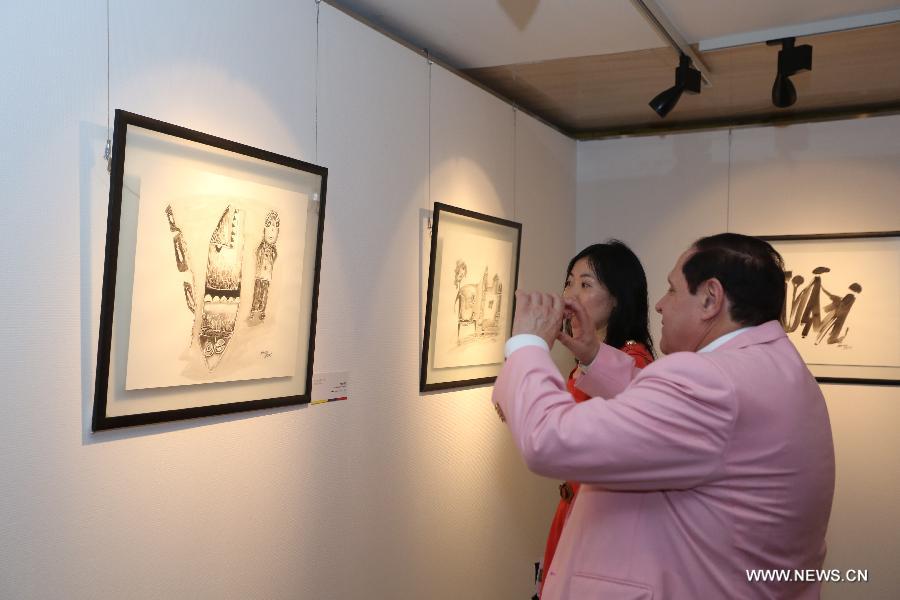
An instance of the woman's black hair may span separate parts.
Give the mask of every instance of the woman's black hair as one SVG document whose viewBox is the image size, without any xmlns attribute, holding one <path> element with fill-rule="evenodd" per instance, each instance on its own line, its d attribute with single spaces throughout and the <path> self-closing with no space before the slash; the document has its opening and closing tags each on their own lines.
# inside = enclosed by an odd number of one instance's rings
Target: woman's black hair
<svg viewBox="0 0 900 600">
<path fill-rule="evenodd" d="M 640 261 L 628 246 L 616 239 L 609 239 L 605 243 L 589 245 L 570 260 L 566 273 L 567 280 L 576 262 L 586 257 L 594 274 L 616 300 L 608 322 L 605 343 L 615 348 L 622 348 L 628 340 L 642 343 L 652 356 L 656 356 L 649 331 L 648 312 L 649 305 L 646 275 Z"/>
</svg>

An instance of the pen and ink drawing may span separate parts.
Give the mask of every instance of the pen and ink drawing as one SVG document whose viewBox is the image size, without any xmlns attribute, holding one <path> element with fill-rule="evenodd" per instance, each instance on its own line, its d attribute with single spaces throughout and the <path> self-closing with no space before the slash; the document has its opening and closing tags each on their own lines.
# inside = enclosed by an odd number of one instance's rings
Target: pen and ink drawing
<svg viewBox="0 0 900 600">
<path fill-rule="evenodd" d="M 234 333 L 241 297 L 241 280 L 244 238 L 243 224 L 244 216 L 241 210 L 228 206 L 223 213 L 209 241 L 205 292 L 199 340 L 207 367 L 211 370 L 217 366 Z"/>
<path fill-rule="evenodd" d="M 457 321 L 457 345 L 469 340 L 487 337 L 494 337 L 498 334 L 501 314 L 502 298 L 502 285 L 498 274 L 494 272 L 490 285 L 488 281 L 489 267 L 485 267 L 481 281 L 477 283 L 462 284 L 468 271 L 464 260 L 456 260 L 455 281 L 457 290 L 455 302 Z M 464 326 L 472 328 L 471 332 L 466 336 L 461 335 Z"/>
<path fill-rule="evenodd" d="M 785 270 L 786 298 L 782 319 L 786 332 L 790 334 L 797 332 L 802 339 L 812 333 L 813 344 L 841 344 L 849 334 L 848 316 L 858 296 L 862 291 L 862 286 L 854 281 L 847 286 L 847 291 L 841 295 L 830 292 L 823 284 L 823 276 L 831 272 L 828 266 L 818 266 L 811 271 L 812 279 L 804 286 L 806 280 L 802 274 L 796 274 L 789 270 Z"/>
<path fill-rule="evenodd" d="M 785 331 L 814 375 L 822 381 L 863 383 L 900 381 L 900 340 L 886 332 L 900 331 L 900 234 L 896 232 L 871 232 L 856 234 L 845 234 L 778 236 L 769 239 L 784 259 L 785 301 L 780 318 Z"/>
<path fill-rule="evenodd" d="M 182 230 L 177 226 L 175 216 L 171 204 L 166 206 L 165 212 L 167 219 L 170 232 L 173 234 L 173 245 L 177 270 L 184 275 L 183 288 L 186 306 L 191 313 L 195 313 L 196 303 L 194 299 L 193 288 L 193 275 L 190 265 L 187 246 Z"/>
<path fill-rule="evenodd" d="M 138 225 L 140 242 L 137 247 L 126 390 L 288 376 L 296 370 L 298 313 L 301 305 L 305 236 L 310 200 L 296 193 L 247 182 L 240 185 L 226 176 L 208 175 L 196 185 L 204 184 L 222 193 L 179 193 L 174 182 L 144 181 L 141 194 L 143 205 Z M 152 220 L 154 204 L 160 207 Z"/>
<path fill-rule="evenodd" d="M 423 248 L 423 257 L 429 255 L 426 299 L 420 374 L 420 391 L 424 392 L 492 382 L 503 364 L 504 343 L 511 331 L 514 307 L 513 293 L 518 282 L 518 266 L 522 227 L 520 223 L 437 202 L 433 212 L 433 232 L 423 217 L 423 239 L 430 239 L 430 244 Z"/>
<path fill-rule="evenodd" d="M 312 369 L 327 169 L 300 160 L 121 110 L 116 110 L 98 343 L 92 431 L 308 402 Z"/>
<path fill-rule="evenodd" d="M 188 310 L 195 315 L 195 322 L 191 329 L 189 348 L 194 347 L 194 338 L 208 370 L 213 371 L 221 361 L 238 328 L 238 320 L 242 299 L 242 275 L 244 259 L 245 223 L 245 210 L 228 204 L 221 214 L 208 242 L 203 300 L 199 314 L 193 293 L 193 275 L 188 244 L 184 233 L 177 223 L 173 207 L 170 203 L 165 210 L 169 231 L 171 233 L 177 271 L 183 275 L 183 293 Z M 268 210 L 263 224 L 261 239 L 253 255 L 255 259 L 254 282 L 250 310 L 246 320 L 248 326 L 261 325 L 265 319 L 277 250 L 276 245 L 281 225 L 277 210 Z M 260 355 L 265 358 L 272 357 L 272 350 L 261 350 Z M 196 317 L 200 319 L 198 332 L 195 337 Z"/>
<path fill-rule="evenodd" d="M 270 285 L 272 280 L 274 265 L 278 255 L 276 245 L 280 228 L 280 221 L 277 211 L 270 211 L 265 218 L 263 238 L 256 250 L 256 271 L 252 304 L 248 321 L 251 326 L 261 323 L 265 320 Z"/>
<path fill-rule="evenodd" d="M 437 298 L 434 363 L 436 368 L 456 366 L 502 363 L 502 340 L 500 334 L 508 329 L 511 304 L 504 293 L 511 280 L 509 270 L 513 256 L 511 242 L 466 234 L 453 236 L 443 240 L 442 270 Z"/>
</svg>

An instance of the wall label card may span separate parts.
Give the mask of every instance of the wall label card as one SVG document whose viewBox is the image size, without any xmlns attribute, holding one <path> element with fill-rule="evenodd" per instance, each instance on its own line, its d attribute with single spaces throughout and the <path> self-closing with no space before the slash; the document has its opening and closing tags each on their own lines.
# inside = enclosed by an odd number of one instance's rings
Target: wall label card
<svg viewBox="0 0 900 600">
<path fill-rule="evenodd" d="M 315 373 L 312 380 L 312 404 L 318 404 L 349 399 L 349 383 L 350 375 L 348 371 L 337 372 Z"/>
</svg>

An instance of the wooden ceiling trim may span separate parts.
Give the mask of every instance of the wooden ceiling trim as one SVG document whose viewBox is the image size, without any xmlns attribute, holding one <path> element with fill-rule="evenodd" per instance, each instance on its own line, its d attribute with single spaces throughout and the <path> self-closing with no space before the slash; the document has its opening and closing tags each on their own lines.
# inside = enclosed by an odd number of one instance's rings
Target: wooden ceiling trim
<svg viewBox="0 0 900 600">
<path fill-rule="evenodd" d="M 661 123 L 657 126 L 612 128 L 576 132 L 571 136 L 580 141 L 630 137 L 656 136 L 676 133 L 682 133 L 723 129 L 734 129 L 769 126 L 786 126 L 795 124 L 823 122 L 859 118 L 867 118 L 900 114 L 900 101 L 886 104 L 864 105 L 807 111 L 800 111 L 788 114 L 778 113 L 762 116 L 756 115 L 692 121 L 684 121 L 673 124 Z"/>
<path fill-rule="evenodd" d="M 676 54 L 668 47 L 609 55 L 583 57 L 469 70 L 468 74 L 513 102 L 542 117 L 575 137 L 616 135 L 628 131 L 659 131 L 693 129 L 712 122 L 718 127 L 751 123 L 771 123 L 805 118 L 816 119 L 834 112 L 851 116 L 864 112 L 891 110 L 900 100 L 900 23 L 801 38 L 800 42 L 814 44 L 813 71 L 792 76 L 800 100 L 792 108 L 778 109 L 772 106 L 770 97 L 778 49 L 760 44 L 707 52 L 702 55 L 712 71 L 712 86 L 704 86 L 700 95 L 685 95 L 664 121 L 646 105 L 650 98 L 673 83 Z"/>
</svg>

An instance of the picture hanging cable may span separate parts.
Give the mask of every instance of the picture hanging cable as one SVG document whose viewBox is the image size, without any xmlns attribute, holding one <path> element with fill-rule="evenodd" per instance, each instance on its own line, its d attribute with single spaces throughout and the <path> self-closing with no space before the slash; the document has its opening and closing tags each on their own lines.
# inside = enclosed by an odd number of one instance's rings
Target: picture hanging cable
<svg viewBox="0 0 900 600">
<path fill-rule="evenodd" d="M 729 128 L 728 131 L 728 155 L 727 178 L 726 203 L 726 232 L 730 232 L 731 192 L 732 157 L 732 153 L 733 129 Z"/>
<path fill-rule="evenodd" d="M 518 110 L 515 104 L 512 108 L 513 112 L 513 123 L 514 127 L 513 136 L 513 193 L 512 197 L 513 203 L 513 220 L 517 219 L 517 213 L 516 209 L 517 199 L 517 137 L 518 115 Z"/>
<path fill-rule="evenodd" d="M 111 173 L 111 158 L 112 146 L 110 124 L 110 15 L 109 0 L 106 0 L 106 31 L 107 53 L 107 130 L 107 137 L 104 151 L 104 155 L 107 165 L 107 171 Z"/>
<path fill-rule="evenodd" d="M 514 127 L 513 136 L 513 194 L 512 198 L 513 202 L 513 219 L 517 218 L 516 204 L 517 188 L 517 138 L 518 112 L 518 104 L 512 104 L 513 116 L 513 123 Z M 513 69 L 513 89 L 517 88 L 517 79 L 518 73 L 517 69 Z"/>
<path fill-rule="evenodd" d="M 316 8 L 316 42 L 315 65 L 315 78 L 314 123 L 314 147 L 315 161 L 317 164 L 319 160 L 318 153 L 318 115 L 319 93 L 319 35 L 320 13 L 320 8 L 321 0 L 315 0 Z"/>
<path fill-rule="evenodd" d="M 431 153 L 432 143 L 432 137 L 431 133 L 432 125 L 431 121 L 432 95 L 432 71 L 433 61 L 430 56 L 428 49 L 426 47 L 424 50 L 428 72 L 428 159 L 428 189 L 427 196 L 428 210 L 433 210 L 433 205 L 431 199 L 431 183 L 432 161 Z"/>
</svg>

